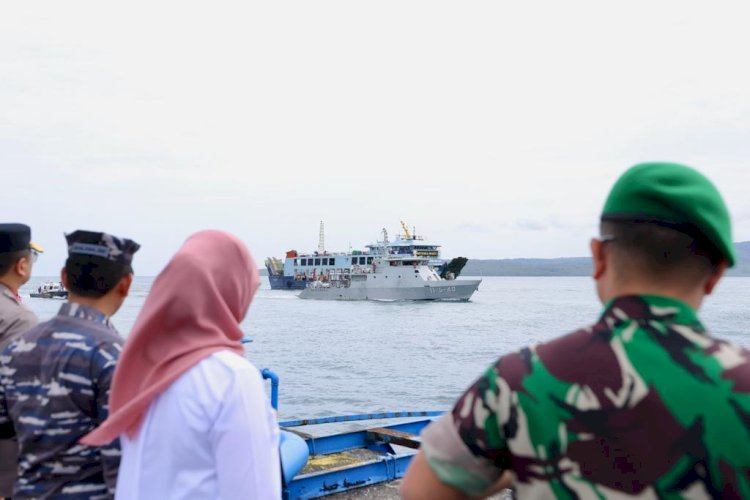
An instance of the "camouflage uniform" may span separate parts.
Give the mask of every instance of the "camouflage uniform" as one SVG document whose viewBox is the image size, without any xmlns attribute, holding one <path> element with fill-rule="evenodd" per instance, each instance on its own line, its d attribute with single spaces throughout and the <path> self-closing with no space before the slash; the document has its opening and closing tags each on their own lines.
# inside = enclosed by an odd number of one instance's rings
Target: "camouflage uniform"
<svg viewBox="0 0 750 500">
<path fill-rule="evenodd" d="M 453 409 L 423 432 L 423 449 L 431 468 L 442 481 L 472 495 L 483 491 L 506 470 L 511 470 L 519 498 L 587 498 L 620 497 L 665 498 L 750 497 L 750 353 L 730 343 L 709 337 L 691 307 L 673 298 L 643 295 L 619 297 L 608 304 L 596 325 L 500 358 L 462 395 Z"/>
<path fill-rule="evenodd" d="M 107 418 L 110 384 L 122 346 L 122 340 L 105 315 L 90 306 L 66 302 L 54 318 L 33 328 L 7 346 L 0 355 L 0 439 L 16 435 L 20 444 L 19 477 L 14 486 L 13 498 L 59 498 L 82 499 L 107 498 L 113 495 L 120 458 L 119 441 L 101 448 L 92 448 L 78 444 L 79 439 Z"/>
</svg>

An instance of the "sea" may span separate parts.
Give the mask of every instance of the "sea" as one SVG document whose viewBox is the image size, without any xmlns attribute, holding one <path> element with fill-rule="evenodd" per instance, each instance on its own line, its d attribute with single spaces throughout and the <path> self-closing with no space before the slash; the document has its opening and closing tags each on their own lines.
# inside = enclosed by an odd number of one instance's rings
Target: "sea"
<svg viewBox="0 0 750 500">
<path fill-rule="evenodd" d="M 247 358 L 258 368 L 269 368 L 279 375 L 279 419 L 284 420 L 376 412 L 449 410 L 462 391 L 491 363 L 503 354 L 517 350 L 526 345 L 547 340 L 594 322 L 601 311 L 593 280 L 583 277 L 486 277 L 469 302 L 358 302 L 313 301 L 298 298 L 298 292 L 271 290 L 264 276 L 262 284 L 241 327 L 254 342 L 245 345 Z M 711 333 L 750 348 L 750 278 L 727 277 L 701 307 L 700 317 Z M 129 296 L 112 320 L 119 332 L 127 337 L 153 283 L 154 277 L 136 277 Z M 20 290 L 25 304 L 43 321 L 55 315 L 63 300 L 31 298 L 29 293 L 51 277 L 35 277 Z"/>
</svg>

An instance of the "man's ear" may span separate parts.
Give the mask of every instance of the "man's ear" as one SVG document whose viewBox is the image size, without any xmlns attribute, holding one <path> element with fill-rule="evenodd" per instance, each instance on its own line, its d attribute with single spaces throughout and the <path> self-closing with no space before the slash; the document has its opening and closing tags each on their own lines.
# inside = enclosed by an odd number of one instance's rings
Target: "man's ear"
<svg viewBox="0 0 750 500">
<path fill-rule="evenodd" d="M 129 290 L 132 284 L 133 278 L 133 273 L 128 273 L 121 279 L 117 286 L 120 294 L 123 298 L 127 297 L 129 294 Z"/>
<path fill-rule="evenodd" d="M 61 270 L 61 281 L 63 285 L 66 290 L 69 290 L 68 282 L 68 278 L 65 267 L 64 266 Z"/>
<path fill-rule="evenodd" d="M 704 285 L 704 291 L 706 295 L 710 295 L 722 277 L 724 273 L 728 266 L 728 264 L 726 261 L 722 260 L 717 266 L 715 271 L 709 276 Z"/>
<path fill-rule="evenodd" d="M 607 268 L 607 264 L 604 245 L 603 242 L 593 237 L 590 242 L 590 246 L 592 257 L 592 261 L 593 267 L 592 272 L 592 276 L 596 281 L 603 275 Z"/>
<path fill-rule="evenodd" d="M 16 262 L 14 266 L 14 272 L 19 276 L 27 280 L 30 278 L 32 265 L 32 257 L 29 252 L 29 255 L 19 258 Z"/>
</svg>

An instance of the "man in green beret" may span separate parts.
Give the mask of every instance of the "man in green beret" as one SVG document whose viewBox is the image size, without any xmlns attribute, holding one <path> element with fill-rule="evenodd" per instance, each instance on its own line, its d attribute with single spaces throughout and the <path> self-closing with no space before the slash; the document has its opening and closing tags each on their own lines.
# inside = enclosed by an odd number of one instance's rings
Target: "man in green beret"
<svg viewBox="0 0 750 500">
<path fill-rule="evenodd" d="M 624 173 L 611 190 L 601 215 L 601 237 L 592 240 L 593 275 L 604 309 L 596 324 L 505 356 L 489 367 L 459 399 L 451 411 L 426 428 L 422 435 L 422 449 L 412 462 L 401 489 L 405 499 L 481 497 L 512 485 L 519 498 L 718 498 L 750 498 L 750 352 L 710 335 L 695 314 L 705 297 L 713 291 L 726 269 L 735 263 L 729 214 L 718 190 L 702 174 L 686 166 L 666 162 L 637 165 Z"/>
</svg>

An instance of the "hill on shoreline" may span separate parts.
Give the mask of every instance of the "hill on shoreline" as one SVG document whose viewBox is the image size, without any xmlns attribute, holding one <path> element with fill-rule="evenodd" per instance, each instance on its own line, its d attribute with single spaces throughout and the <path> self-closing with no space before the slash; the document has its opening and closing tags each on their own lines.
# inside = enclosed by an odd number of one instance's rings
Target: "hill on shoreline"
<svg viewBox="0 0 750 500">
<path fill-rule="evenodd" d="M 495 259 L 470 259 L 461 273 L 464 276 L 589 276 L 591 272 L 591 257 L 570 257 L 568 258 L 559 258 L 539 259 L 535 258 Z M 726 274 L 729 276 L 750 276 L 750 241 L 735 243 L 738 259 L 737 265 Z"/>
</svg>

